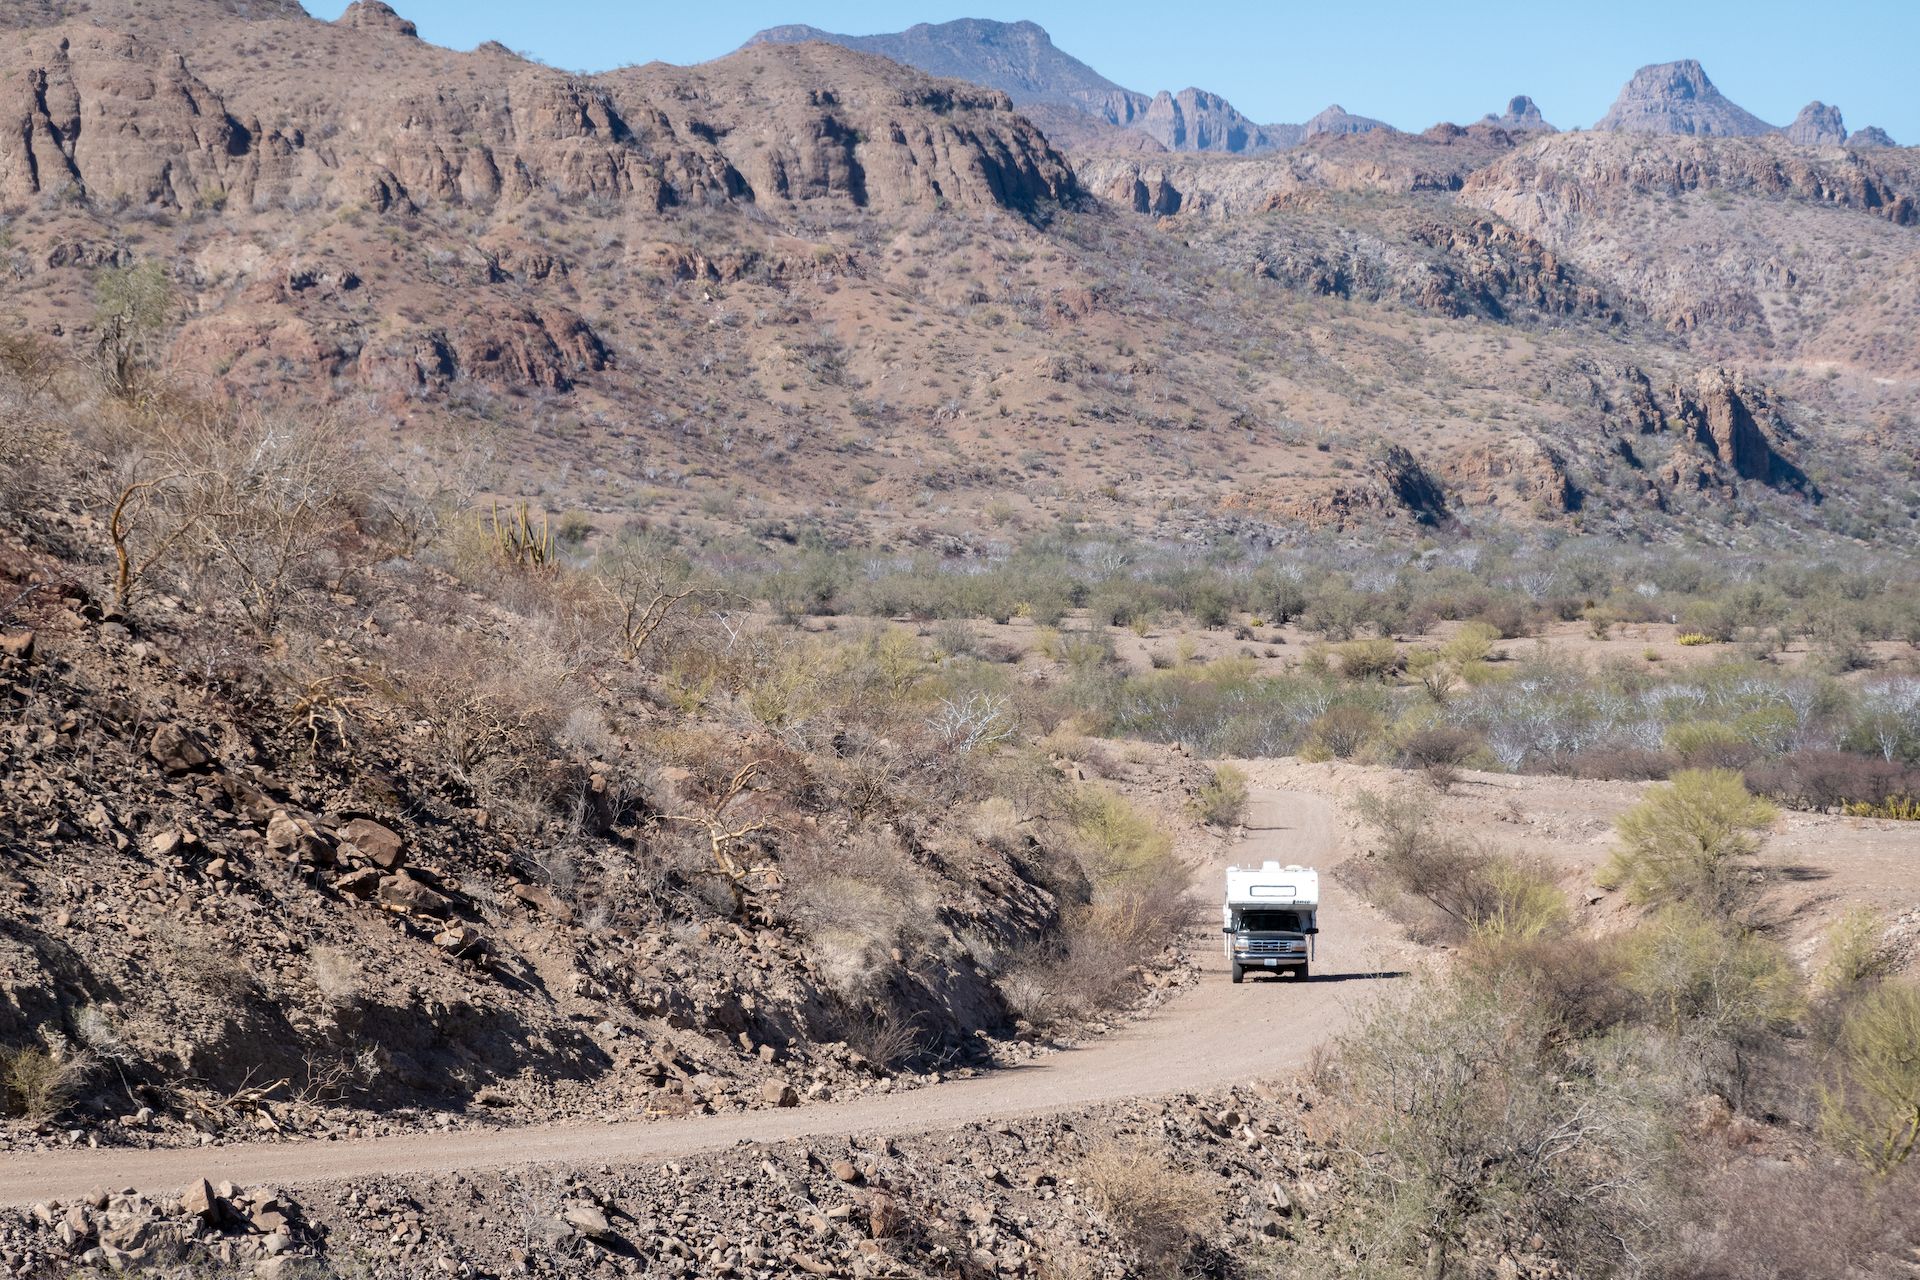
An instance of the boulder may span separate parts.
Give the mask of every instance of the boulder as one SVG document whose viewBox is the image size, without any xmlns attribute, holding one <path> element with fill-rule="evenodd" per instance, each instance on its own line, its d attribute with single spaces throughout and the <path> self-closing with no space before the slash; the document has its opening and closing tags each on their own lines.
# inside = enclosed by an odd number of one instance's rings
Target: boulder
<svg viewBox="0 0 1920 1280">
<path fill-rule="evenodd" d="M 411 876 L 405 870 L 383 877 L 378 882 L 377 897 L 381 905 L 410 914 L 441 917 L 451 914 L 454 905 L 447 896 Z"/>
<path fill-rule="evenodd" d="M 30 660 L 35 649 L 36 634 L 32 629 L 14 632 L 0 632 L 0 659 L 12 659 L 22 661 Z"/>
<path fill-rule="evenodd" d="M 768 1105 L 781 1108 L 790 1108 L 799 1105 L 798 1094 L 791 1084 L 781 1079 L 774 1079 L 763 1082 L 760 1089 L 761 1098 Z"/>
<path fill-rule="evenodd" d="M 542 913 L 564 922 L 572 920 L 572 910 L 546 887 L 516 882 L 512 887 L 513 897 Z"/>
<path fill-rule="evenodd" d="M 189 772 L 208 764 L 209 755 L 191 731 L 179 722 L 162 722 L 154 731 L 148 743 L 148 753 L 168 774 L 178 774 Z"/>
<path fill-rule="evenodd" d="M 609 1219 L 603 1210 L 590 1204 L 572 1204 L 563 1212 L 563 1220 L 581 1235 L 594 1240 L 604 1240 L 614 1237 Z"/>
<path fill-rule="evenodd" d="M 355 847 L 369 860 L 384 870 L 392 870 L 404 860 L 405 845 L 403 838 L 383 824 L 362 817 L 348 823 L 339 832 L 341 838 Z"/>
<path fill-rule="evenodd" d="M 354 897 L 367 898 L 375 894 L 382 878 L 380 871 L 372 867 L 364 867 L 335 878 L 331 883 L 336 892 Z"/>
</svg>

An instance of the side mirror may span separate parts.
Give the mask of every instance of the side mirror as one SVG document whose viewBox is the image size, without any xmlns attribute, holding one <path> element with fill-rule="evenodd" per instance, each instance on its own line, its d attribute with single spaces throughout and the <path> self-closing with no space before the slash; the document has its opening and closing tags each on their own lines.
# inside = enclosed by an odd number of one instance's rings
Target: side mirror
<svg viewBox="0 0 1920 1280">
<path fill-rule="evenodd" d="M 1308 927 L 1301 932 L 1306 935 L 1316 935 L 1320 931 L 1315 927 Z"/>
<path fill-rule="evenodd" d="M 1223 926 L 1222 931 L 1223 934 L 1232 934 L 1234 931 L 1231 925 L 1227 926 Z"/>
</svg>

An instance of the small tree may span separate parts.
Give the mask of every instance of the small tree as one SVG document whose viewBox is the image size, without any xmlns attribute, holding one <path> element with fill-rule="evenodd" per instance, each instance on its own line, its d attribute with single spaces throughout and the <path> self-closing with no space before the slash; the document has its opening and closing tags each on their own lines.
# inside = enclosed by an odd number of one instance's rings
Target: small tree
<svg viewBox="0 0 1920 1280">
<path fill-rule="evenodd" d="M 97 284 L 95 368 L 103 387 L 116 398 L 131 400 L 139 396 L 146 367 L 151 364 L 151 346 L 165 328 L 172 301 L 172 286 L 164 264 L 152 261 L 102 271 Z"/>
<path fill-rule="evenodd" d="M 1762 846 L 1760 835 L 1777 816 L 1773 806 L 1749 793 L 1739 772 L 1721 770 L 1677 772 L 1670 783 L 1653 788 L 1641 803 L 1622 816 L 1616 826 L 1621 843 L 1599 877 L 1604 885 L 1624 888 L 1631 900 L 1641 903 L 1686 903 L 1723 918 L 1731 915 L 1750 894 L 1754 878 L 1754 862 Z"/>
<path fill-rule="evenodd" d="M 1840 1083 L 1823 1095 L 1825 1125 L 1830 1135 L 1850 1149 L 1878 1173 L 1885 1176 L 1908 1160 L 1920 1144 L 1920 988 L 1906 983 L 1887 983 L 1865 997 L 1846 1020 L 1841 1041 L 1845 1073 Z"/>
</svg>

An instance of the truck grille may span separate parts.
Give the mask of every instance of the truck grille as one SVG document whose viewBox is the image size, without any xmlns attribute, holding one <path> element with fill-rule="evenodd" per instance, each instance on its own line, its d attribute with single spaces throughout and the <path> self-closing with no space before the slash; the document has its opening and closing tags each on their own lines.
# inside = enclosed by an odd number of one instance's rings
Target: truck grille
<svg viewBox="0 0 1920 1280">
<path fill-rule="evenodd" d="M 1303 941 L 1283 939 L 1248 938 L 1241 941 L 1238 949 L 1244 954 L 1259 957 L 1304 955 L 1305 945 Z"/>
</svg>

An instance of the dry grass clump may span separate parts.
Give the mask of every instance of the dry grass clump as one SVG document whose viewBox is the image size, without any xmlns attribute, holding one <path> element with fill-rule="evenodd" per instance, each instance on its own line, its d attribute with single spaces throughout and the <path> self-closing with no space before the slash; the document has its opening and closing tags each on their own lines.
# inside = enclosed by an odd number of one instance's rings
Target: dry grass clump
<svg viewBox="0 0 1920 1280">
<path fill-rule="evenodd" d="M 1076 1171 L 1092 1202 L 1136 1252 L 1147 1275 L 1183 1275 L 1220 1227 L 1221 1213 L 1210 1178 L 1173 1166 L 1166 1151 L 1141 1143 L 1111 1143 L 1093 1149 L 1080 1161 Z"/>
<path fill-rule="evenodd" d="M 91 1055 L 84 1053 L 59 1053 L 37 1044 L 0 1049 L 0 1101 L 7 1116 L 31 1120 L 45 1120 L 57 1115 L 72 1101 L 84 1085 L 95 1064 Z"/>
</svg>

